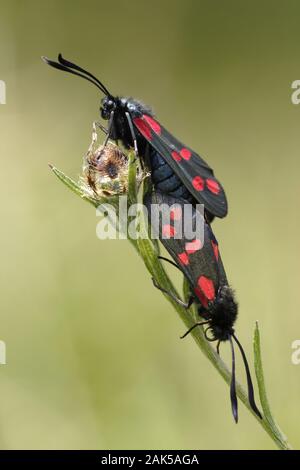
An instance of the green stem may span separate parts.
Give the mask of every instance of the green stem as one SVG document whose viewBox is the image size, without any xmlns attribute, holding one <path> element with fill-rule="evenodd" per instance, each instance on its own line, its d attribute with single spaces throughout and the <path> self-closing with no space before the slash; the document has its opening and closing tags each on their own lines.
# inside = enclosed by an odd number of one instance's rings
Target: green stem
<svg viewBox="0 0 300 470">
<path fill-rule="evenodd" d="M 241 384 L 237 382 L 236 387 L 237 395 L 256 420 L 259 425 L 264 429 L 279 449 L 287 450 L 292 449 L 286 438 L 276 423 L 272 415 L 268 401 L 266 391 L 261 356 L 259 332 L 257 323 L 254 338 L 255 368 L 260 398 L 264 415 L 263 419 L 260 419 L 253 411 L 249 404 L 247 394 Z M 148 237 L 147 223 L 144 217 L 140 217 L 140 231 L 141 237 L 136 240 L 129 237 L 129 240 L 137 252 L 142 258 L 149 273 L 156 280 L 159 285 L 167 291 L 173 293 L 178 299 L 179 295 L 164 268 L 158 257 L 157 244 Z M 200 349 L 229 386 L 231 379 L 231 372 L 212 346 L 205 338 L 202 327 L 194 329 L 191 334 Z M 87 195 L 79 185 L 59 170 L 52 166 L 49 166 L 60 180 L 75 193 L 95 207 L 104 202 L 108 202 L 107 198 L 94 199 Z M 172 305 L 188 329 L 193 325 L 197 316 L 195 309 L 191 309 L 187 310 L 176 303 L 170 296 L 163 294 Z M 130 156 L 128 198 L 128 204 L 135 203 L 138 199 L 137 195 L 138 189 L 136 183 L 135 160 Z M 117 198 L 109 197 L 109 202 L 118 210 Z M 185 281 L 184 286 L 184 296 L 187 297 L 188 293 L 188 287 Z"/>
<path fill-rule="evenodd" d="M 281 432 L 273 419 L 270 419 L 271 413 L 267 414 L 262 400 L 262 405 L 265 415 L 262 421 L 253 411 L 249 404 L 247 394 L 241 384 L 237 382 L 236 386 L 237 394 L 240 399 L 257 421 L 264 429 L 279 448 L 286 450 L 291 448 L 286 438 Z M 205 338 L 202 327 L 193 330 L 191 334 L 201 350 L 214 367 L 221 375 L 228 385 L 230 385 L 231 377 L 231 372 L 212 346 Z M 143 240 L 138 247 L 139 254 L 143 257 L 145 264 L 151 275 L 155 277 L 160 286 L 179 297 L 172 283 L 158 260 L 147 255 L 149 252 L 149 247 L 146 248 L 147 240 Z M 170 296 L 164 294 L 168 301 L 172 304 L 187 328 L 190 328 L 195 322 L 194 316 L 190 311 L 183 308 L 171 299 Z M 260 370 L 260 375 L 257 377 L 261 401 L 261 389 L 265 390 L 260 355 L 260 351 L 256 358 L 259 358 Z"/>
<path fill-rule="evenodd" d="M 292 449 L 286 437 L 277 424 L 273 417 L 269 403 L 266 391 L 264 375 L 261 356 L 260 335 L 258 324 L 258 321 L 256 323 L 254 334 L 254 348 L 255 370 L 259 391 L 260 399 L 262 407 L 264 414 L 264 418 L 267 424 L 267 431 L 274 439 L 279 448 L 284 450 L 288 450 Z"/>
</svg>

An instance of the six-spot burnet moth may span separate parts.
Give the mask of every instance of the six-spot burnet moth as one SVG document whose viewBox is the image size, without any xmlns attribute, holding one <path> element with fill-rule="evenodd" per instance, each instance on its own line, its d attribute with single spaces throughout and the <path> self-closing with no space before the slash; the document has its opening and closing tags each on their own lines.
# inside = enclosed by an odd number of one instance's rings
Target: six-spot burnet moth
<svg viewBox="0 0 300 470">
<path fill-rule="evenodd" d="M 185 213 L 189 205 L 185 201 L 157 191 L 145 195 L 144 202 L 148 210 L 148 215 L 151 220 L 151 227 L 159 230 L 158 237 L 171 256 L 174 261 L 162 258 L 179 268 L 189 282 L 191 293 L 190 298 L 186 305 L 182 300 L 176 298 L 170 293 L 163 289 L 153 280 L 155 286 L 170 296 L 181 305 L 188 309 L 194 302 L 198 307 L 198 313 L 202 320 L 198 322 L 184 334 L 183 338 L 197 326 L 206 325 L 205 335 L 208 341 L 218 341 L 217 347 L 218 353 L 220 343 L 224 341 L 230 341 L 232 356 L 232 374 L 230 392 L 233 416 L 236 422 L 238 421 L 238 408 L 235 379 L 235 361 L 234 342 L 236 343 L 242 355 L 246 371 L 249 402 L 254 412 L 261 418 L 261 414 L 256 405 L 254 397 L 254 391 L 249 368 L 245 353 L 235 334 L 233 326 L 237 318 L 238 306 L 235 300 L 233 291 L 229 286 L 219 251 L 218 243 L 210 226 L 196 208 L 191 207 L 191 218 L 190 223 L 195 234 L 192 240 L 186 238 L 184 225 L 186 220 Z M 196 232 L 196 217 L 202 217 L 203 234 Z M 212 336 L 208 337 L 208 331 L 211 331 Z M 163 214 L 169 209 L 169 214 Z M 178 231 L 180 236 L 176 237 Z"/>
<path fill-rule="evenodd" d="M 181 270 L 189 282 L 192 293 L 187 309 L 194 301 L 198 306 L 198 313 L 204 320 L 195 324 L 186 334 L 199 325 L 207 325 L 206 336 L 208 340 L 218 341 L 217 351 L 221 341 L 230 341 L 232 356 L 232 375 L 230 393 L 234 419 L 238 421 L 238 409 L 235 380 L 235 363 L 234 340 L 240 350 L 244 362 L 247 378 L 249 402 L 254 412 L 261 418 L 261 415 L 255 403 L 253 387 L 249 367 L 244 351 L 235 334 L 233 327 L 237 314 L 237 305 L 232 291 L 228 284 L 224 268 L 220 256 L 217 242 L 207 221 L 211 221 L 215 217 L 225 217 L 227 213 L 227 202 L 225 193 L 221 185 L 214 176 L 213 171 L 200 156 L 180 142 L 155 120 L 151 108 L 132 98 L 114 97 L 108 90 L 95 76 L 73 63 L 66 60 L 59 54 L 57 63 L 44 57 L 44 61 L 53 67 L 84 78 L 98 87 L 105 96 L 102 100 L 100 109 L 102 118 L 109 121 L 106 140 L 99 153 L 103 158 L 103 169 L 98 160 L 97 152 L 90 155 L 86 176 L 88 184 L 94 192 L 97 191 L 97 183 L 104 175 L 111 180 L 115 179 L 109 163 L 106 167 L 105 156 L 106 151 L 112 164 L 117 157 L 118 164 L 115 168 L 122 172 L 122 155 L 108 144 L 109 139 L 122 142 L 125 148 L 134 148 L 136 155 L 141 156 L 141 164 L 150 169 L 152 182 L 155 189 L 152 194 L 146 197 L 145 202 L 149 208 L 153 203 L 158 204 L 162 202 L 168 206 L 178 203 L 183 210 L 184 202 L 204 204 L 205 209 L 204 230 L 204 240 L 188 240 L 184 236 L 178 239 L 174 237 L 175 227 L 169 224 L 167 228 L 162 225 L 159 237 L 174 260 L 173 264 Z M 207 330 L 212 330 L 212 338 L 207 337 Z M 174 299 L 183 305 L 181 299 Z M 165 236 L 168 231 L 169 238 Z"/>
<path fill-rule="evenodd" d="M 59 54 L 57 63 L 43 56 L 44 61 L 51 66 L 58 69 L 81 77 L 93 83 L 106 96 L 102 99 L 100 110 L 102 118 L 109 121 L 108 128 L 108 137 L 116 142 L 121 141 L 125 148 L 134 147 L 137 154 L 141 157 L 141 161 L 151 172 L 151 178 L 155 188 L 166 194 L 176 197 L 181 197 L 193 203 L 197 202 L 204 204 L 208 219 L 212 220 L 214 216 L 223 218 L 227 213 L 227 202 L 225 193 L 221 185 L 214 176 L 213 171 L 201 157 L 188 147 L 182 144 L 155 119 L 151 108 L 132 98 L 128 98 L 113 96 L 103 84 L 92 74 L 73 63 L 65 59 Z"/>
</svg>

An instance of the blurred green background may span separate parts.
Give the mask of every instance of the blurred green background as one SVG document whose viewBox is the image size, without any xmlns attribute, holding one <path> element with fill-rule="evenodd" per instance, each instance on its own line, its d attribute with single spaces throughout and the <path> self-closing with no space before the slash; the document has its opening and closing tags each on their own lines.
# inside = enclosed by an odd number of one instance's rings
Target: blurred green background
<svg viewBox="0 0 300 470">
<path fill-rule="evenodd" d="M 178 340 L 185 328 L 163 296 L 153 288 L 149 275 L 127 241 L 99 241 L 95 233 L 97 220 L 94 209 L 65 189 L 46 167 L 49 161 L 77 179 L 83 156 L 90 142 L 92 121 L 97 119 L 100 97 L 96 88 L 84 81 L 49 68 L 39 59 L 42 54 L 54 59 L 59 51 L 95 74 L 115 93 L 134 96 L 153 106 L 161 122 L 179 138 L 204 156 L 227 189 L 230 211 L 227 219 L 213 223 L 229 277 L 241 305 L 237 330 L 253 368 L 252 337 L 255 320 L 260 322 L 267 385 L 274 415 L 296 449 L 300 442 L 299 406 L 300 366 L 291 364 L 291 341 L 300 338 L 299 255 L 300 223 L 299 219 L 300 107 L 291 103 L 291 82 L 300 78 L 299 1 L 162 1 L 72 1 L 2 0 L 0 7 L 0 77 L 7 85 L 7 105 L 0 105 L 1 205 L 1 297 L 0 338 L 7 344 L 7 365 L 0 366 L 0 448 L 63 448 L 252 449 L 275 448 L 272 442 L 241 404 L 239 425 L 235 425 L 230 413 L 229 389 L 190 339 Z M 239 356 L 238 379 L 246 381 Z M 228 359 L 228 344 L 221 352 Z"/>
</svg>

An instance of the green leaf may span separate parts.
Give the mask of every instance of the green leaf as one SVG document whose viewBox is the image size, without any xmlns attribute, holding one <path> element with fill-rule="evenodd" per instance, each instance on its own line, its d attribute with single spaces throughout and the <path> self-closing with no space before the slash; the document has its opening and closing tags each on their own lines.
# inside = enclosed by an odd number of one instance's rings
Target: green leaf
<svg viewBox="0 0 300 470">
<path fill-rule="evenodd" d="M 190 285 L 186 277 L 184 275 L 183 280 L 183 298 L 186 303 L 187 303 L 191 295 L 191 292 Z"/>
<path fill-rule="evenodd" d="M 96 207 L 102 202 L 91 197 L 87 196 L 87 195 L 80 186 L 80 185 L 73 180 L 62 172 L 62 171 L 53 166 L 53 165 L 49 164 L 50 169 L 52 170 L 54 174 L 58 177 L 63 184 L 64 184 L 72 191 L 83 199 L 89 202 Z"/>
<path fill-rule="evenodd" d="M 273 417 L 267 395 L 264 376 L 262 361 L 261 357 L 260 336 L 258 322 L 256 322 L 254 334 L 254 350 L 255 370 L 258 386 L 260 399 L 262 407 L 264 414 L 264 420 L 266 420 L 271 431 L 273 435 L 277 442 L 277 445 L 282 449 L 291 449 L 286 437 L 282 432 Z"/>
<path fill-rule="evenodd" d="M 135 154 L 133 151 L 130 151 L 128 155 L 128 161 L 129 159 L 128 166 L 128 195 L 129 203 L 132 204 L 136 204 L 137 202 L 137 181 L 136 177 L 137 175 L 137 164 Z"/>
<path fill-rule="evenodd" d="M 261 357 L 260 342 L 260 335 L 257 323 L 254 338 L 254 349 L 255 369 L 258 385 L 260 398 L 264 414 L 264 419 L 262 420 L 254 413 L 249 404 L 247 394 L 243 387 L 237 381 L 236 385 L 237 395 L 254 417 L 256 421 L 267 433 L 280 449 L 292 449 L 286 438 L 274 420 L 267 397 L 266 391 Z M 173 284 L 169 278 L 162 264 L 158 258 L 158 243 L 146 237 L 147 233 L 147 224 L 142 215 L 140 223 L 140 229 L 144 237 L 137 240 L 129 238 L 129 240 L 143 260 L 150 274 L 162 288 L 171 293 L 178 298 L 178 294 Z M 229 385 L 231 381 L 231 372 L 212 346 L 205 338 L 203 333 L 203 329 L 199 327 L 194 329 L 190 335 L 196 342 L 202 352 L 226 382 Z M 88 201 L 96 207 L 101 203 L 109 202 L 113 204 L 118 211 L 118 197 L 114 197 L 94 199 L 86 194 L 78 184 L 55 167 L 50 166 L 55 175 L 71 190 L 83 199 Z M 169 296 L 164 294 L 166 298 L 173 306 L 188 329 L 193 325 L 197 316 L 197 308 L 187 310 L 178 304 Z M 136 169 L 136 164 L 130 156 L 129 171 L 129 192 L 128 203 L 132 202 L 137 200 Z M 183 291 L 186 300 L 190 289 L 186 280 L 184 280 Z M 149 190 L 151 183 L 146 181 L 144 191 Z"/>
</svg>

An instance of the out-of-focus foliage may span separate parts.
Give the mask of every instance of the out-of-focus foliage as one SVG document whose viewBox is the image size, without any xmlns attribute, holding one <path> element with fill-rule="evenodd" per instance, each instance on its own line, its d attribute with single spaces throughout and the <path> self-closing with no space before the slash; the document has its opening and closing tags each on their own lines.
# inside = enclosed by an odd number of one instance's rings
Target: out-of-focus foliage
<svg viewBox="0 0 300 470">
<path fill-rule="evenodd" d="M 79 175 L 83 156 L 89 146 L 92 121 L 98 118 L 100 99 L 97 89 L 84 81 L 49 68 L 39 60 L 42 54 L 54 58 L 58 51 L 95 73 L 115 93 L 132 95 L 152 105 L 163 125 L 206 158 L 227 190 L 230 210 L 227 218 L 214 224 L 229 278 L 236 291 L 241 308 L 236 330 L 248 353 L 252 356 L 252 330 L 258 317 L 263 335 L 264 365 L 269 396 L 274 414 L 294 445 L 300 444 L 298 427 L 300 367 L 291 363 L 291 342 L 300 337 L 299 260 L 299 130 L 300 108 L 291 103 L 291 82 L 300 78 L 298 20 L 300 9 L 298 2 L 241 2 L 231 0 L 223 4 L 204 1 L 105 2 L 101 1 L 2 1 L 0 21 L 0 79 L 7 83 L 7 104 L 0 105 L 1 207 L 1 295 L 0 338 L 7 343 L 7 365 L 0 367 L 0 448 L 271 448 L 272 443 L 242 406 L 239 426 L 231 419 L 227 387 L 198 351 L 191 340 L 179 341 L 183 326 L 163 297 L 154 289 L 142 263 L 127 241 L 99 241 L 95 234 L 97 220 L 95 211 L 63 188 L 51 175 L 46 164 L 50 161 L 75 177 Z M 171 275 L 180 283 L 179 275 L 172 270 Z M 227 359 L 227 347 L 221 353 Z M 241 368 L 237 371 L 243 381 Z"/>
</svg>

